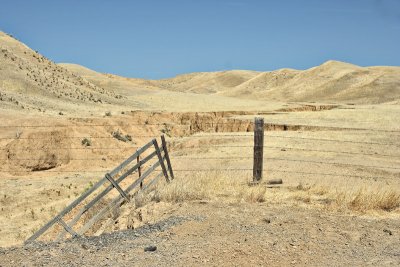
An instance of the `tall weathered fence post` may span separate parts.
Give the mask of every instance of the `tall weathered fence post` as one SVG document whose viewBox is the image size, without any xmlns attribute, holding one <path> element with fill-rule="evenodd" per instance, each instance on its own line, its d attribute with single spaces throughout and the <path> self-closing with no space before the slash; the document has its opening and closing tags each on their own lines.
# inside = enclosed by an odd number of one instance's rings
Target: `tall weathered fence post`
<svg viewBox="0 0 400 267">
<path fill-rule="evenodd" d="M 257 182 L 261 180 L 262 179 L 263 169 L 263 160 L 264 138 L 264 119 L 259 117 L 255 117 L 254 128 L 254 151 L 253 172 L 253 182 Z"/>
<path fill-rule="evenodd" d="M 139 165 L 138 170 L 138 174 L 140 180 L 141 177 L 141 166 Z M 137 158 L 137 164 L 140 164 L 140 155 L 138 155 Z M 140 185 L 140 189 L 144 188 L 143 187 L 143 182 L 141 182 Z"/>
<path fill-rule="evenodd" d="M 172 168 L 170 159 L 165 138 L 165 137 L 163 134 L 161 137 L 163 150 L 164 150 L 166 160 L 169 172 L 170 172 L 171 179 L 174 179 L 174 174 Z"/>
</svg>

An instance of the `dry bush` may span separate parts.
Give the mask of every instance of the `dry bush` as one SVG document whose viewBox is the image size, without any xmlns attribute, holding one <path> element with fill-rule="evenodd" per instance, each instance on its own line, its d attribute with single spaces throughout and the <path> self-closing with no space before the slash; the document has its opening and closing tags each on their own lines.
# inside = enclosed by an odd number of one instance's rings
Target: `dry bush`
<svg viewBox="0 0 400 267">
<path fill-rule="evenodd" d="M 265 186 L 259 185 L 254 186 L 254 187 L 247 190 L 244 190 L 246 195 L 245 196 L 245 200 L 248 202 L 253 202 L 251 203 L 260 202 L 265 202 L 266 200 L 266 193 L 267 189 Z"/>
<path fill-rule="evenodd" d="M 156 194 L 157 200 L 171 202 L 181 202 L 193 200 L 209 199 L 211 196 L 211 190 L 218 190 L 219 185 L 215 183 L 216 180 L 211 179 L 211 176 L 205 175 L 197 175 L 183 176 L 175 179 L 172 183 L 159 186 L 157 186 L 156 190 Z"/>
</svg>

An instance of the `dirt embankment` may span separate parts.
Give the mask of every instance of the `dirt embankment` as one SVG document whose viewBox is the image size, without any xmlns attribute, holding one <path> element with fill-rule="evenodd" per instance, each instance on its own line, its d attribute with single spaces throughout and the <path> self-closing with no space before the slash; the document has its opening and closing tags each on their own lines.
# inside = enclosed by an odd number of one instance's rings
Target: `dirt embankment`
<svg viewBox="0 0 400 267">
<path fill-rule="evenodd" d="M 183 113 L 165 112 L 150 112 L 134 111 L 132 114 L 133 123 L 149 125 L 154 124 L 162 124 L 164 127 L 162 131 L 174 136 L 188 136 L 200 132 L 212 132 L 216 133 L 221 132 L 252 132 L 254 129 L 254 124 L 253 120 L 243 119 L 238 119 L 237 117 L 249 115 L 265 115 L 265 113 L 237 111 L 213 112 L 187 112 Z M 269 123 L 264 123 L 264 129 L 268 131 L 288 131 L 311 130 L 337 130 L 337 127 L 327 127 L 304 125 L 296 125 Z M 338 105 L 303 105 L 305 106 L 294 108 L 290 108 L 283 110 L 279 112 L 319 111 L 335 109 Z M 278 114 L 276 113 L 271 113 L 271 115 Z"/>
<path fill-rule="evenodd" d="M 56 130 L 48 132 L 43 131 L 27 134 L 25 139 L 16 139 L 7 144 L 5 147 L 3 155 L 6 161 L 10 162 L 9 166 L 11 171 L 17 171 L 23 169 L 29 171 L 39 171 L 48 170 L 62 165 L 63 164 L 68 164 L 71 156 L 71 140 L 66 138 L 67 136 L 65 132 Z"/>
<path fill-rule="evenodd" d="M 330 110 L 334 109 L 338 107 L 338 105 L 321 105 L 315 104 L 317 105 L 312 105 L 306 104 L 308 105 L 302 105 L 299 107 L 293 107 L 283 108 L 276 111 L 281 112 L 298 112 L 313 111 L 317 111 Z"/>
<path fill-rule="evenodd" d="M 252 115 L 257 116 L 258 112 L 238 112 L 234 111 L 220 112 L 155 112 L 134 111 L 130 113 L 114 117 L 94 118 L 73 118 L 65 119 L 54 124 L 42 121 L 31 121 L 30 126 L 38 125 L 38 127 L 23 127 L 11 128 L 4 134 L 11 138 L 6 141 L 2 140 L 0 153 L 0 157 L 5 163 L 0 168 L 15 174 L 20 171 L 30 172 L 47 170 L 72 164 L 79 170 L 79 163 L 77 159 L 98 159 L 103 161 L 115 159 L 118 152 L 115 148 L 126 149 L 142 145 L 151 138 L 164 134 L 173 137 L 184 137 L 199 133 L 221 133 L 252 132 L 254 128 L 253 120 L 241 119 L 240 116 Z M 278 131 L 337 130 L 333 127 L 327 127 L 265 123 L 265 131 Z M 317 110 L 323 110 L 322 106 L 317 107 L 313 106 Z M 120 136 L 127 137 L 121 139 Z"/>
</svg>

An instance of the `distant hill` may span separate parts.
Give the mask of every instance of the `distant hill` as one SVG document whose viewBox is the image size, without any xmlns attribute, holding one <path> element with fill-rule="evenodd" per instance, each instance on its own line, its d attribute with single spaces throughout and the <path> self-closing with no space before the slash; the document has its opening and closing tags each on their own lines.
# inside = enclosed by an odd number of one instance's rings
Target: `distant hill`
<svg viewBox="0 0 400 267">
<path fill-rule="evenodd" d="M 283 101 L 317 101 L 344 102 L 348 101 L 360 103 L 380 103 L 394 101 L 400 99 L 400 67 L 362 67 L 338 61 L 328 61 L 321 65 L 304 71 L 289 69 L 284 69 L 268 72 L 240 71 L 229 71 L 209 73 L 196 73 L 181 75 L 171 79 L 160 80 L 154 82 L 161 88 L 169 90 L 213 94 L 217 94 L 242 98 Z"/>
<path fill-rule="evenodd" d="M 284 69 L 268 72 L 237 70 L 217 72 L 204 72 L 179 75 L 173 78 L 158 80 L 150 80 L 123 78 L 113 75 L 99 74 L 79 66 L 67 64 L 60 65 L 100 86 L 117 90 L 130 88 L 155 89 L 160 89 L 181 92 L 188 92 L 202 94 L 213 94 L 246 99 L 283 101 L 350 102 L 365 104 L 391 102 L 400 100 L 400 67 L 388 67 L 384 66 L 368 67 L 362 67 L 338 61 L 328 61 L 319 66 L 304 70 Z"/>
<path fill-rule="evenodd" d="M 117 92 L 123 94 L 127 94 L 133 90 L 137 91 L 151 89 L 158 89 L 155 84 L 151 81 L 146 80 L 142 79 L 131 78 L 127 78 L 111 74 L 105 74 L 94 71 L 90 69 L 77 64 L 59 63 L 58 65 L 68 70 L 72 73 L 83 78 L 100 87 Z"/>
<path fill-rule="evenodd" d="M 362 67 L 338 61 L 328 61 L 319 66 L 305 70 L 283 69 L 267 72 L 239 70 L 216 72 L 204 72 L 179 75 L 173 78 L 158 80 L 150 80 L 120 77 L 116 75 L 99 73 L 79 65 L 62 63 L 56 64 L 7 34 L 0 32 L 0 106 L 23 109 L 43 109 L 56 110 L 66 105 L 77 105 L 81 106 L 90 105 L 102 106 L 107 104 L 132 106 L 135 96 L 155 93 L 172 91 L 177 93 L 193 93 L 211 96 L 225 96 L 244 99 L 303 102 L 311 101 L 320 102 L 348 102 L 364 104 L 389 102 L 398 104 L 400 100 L 400 67 Z M 129 97 L 124 100 L 125 95 Z M 140 102 L 135 105 L 140 106 Z"/>
<path fill-rule="evenodd" d="M 92 83 L 78 75 L 54 63 L 43 56 L 7 34 L 0 32 L 0 104 L 11 108 L 26 109 L 54 109 L 67 103 L 76 104 L 82 104 L 87 103 L 96 104 L 116 102 L 120 96 L 112 90 L 103 88 Z"/>
<path fill-rule="evenodd" d="M 321 65 L 307 70 L 301 71 L 284 69 L 275 71 L 262 73 L 252 79 L 245 82 L 228 92 L 224 92 L 224 94 L 238 97 L 246 97 L 262 99 L 271 99 L 291 101 L 320 101 L 341 102 L 350 101 L 360 103 L 380 103 L 392 101 L 400 98 L 400 67 L 361 67 L 346 63 L 335 61 L 328 61 Z"/>
</svg>

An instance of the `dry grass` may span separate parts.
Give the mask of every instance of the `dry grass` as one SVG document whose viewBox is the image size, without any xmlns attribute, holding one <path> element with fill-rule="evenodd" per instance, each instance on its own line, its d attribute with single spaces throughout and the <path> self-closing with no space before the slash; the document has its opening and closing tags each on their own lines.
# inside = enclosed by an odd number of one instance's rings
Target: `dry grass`
<svg viewBox="0 0 400 267">
<path fill-rule="evenodd" d="M 381 210 L 389 212 L 395 210 L 400 207 L 400 193 L 392 189 L 366 189 L 362 188 L 354 192 L 341 192 L 337 195 L 336 200 L 336 204 L 341 207 L 344 206 L 349 209 L 364 212 L 370 210 Z"/>
<path fill-rule="evenodd" d="M 301 183 L 292 191 L 293 199 L 307 203 L 311 203 L 315 200 L 326 205 L 327 208 L 337 210 L 347 210 L 360 212 L 375 211 L 384 211 L 389 212 L 397 210 L 400 206 L 400 191 L 387 186 L 377 185 L 367 187 L 367 186 L 355 184 L 352 188 L 330 186 L 317 184 L 305 186 Z"/>
<path fill-rule="evenodd" d="M 294 187 L 282 187 L 278 189 L 268 189 L 265 183 L 253 186 L 248 185 L 248 179 L 239 173 L 234 173 L 215 172 L 213 173 L 197 173 L 185 176 L 177 177 L 174 181 L 169 184 L 162 184 L 157 186 L 152 199 L 168 202 L 180 202 L 198 200 L 215 200 L 231 202 L 246 202 L 255 203 L 259 202 L 292 204 L 293 203 L 303 203 L 310 206 L 322 206 L 327 209 L 332 210 L 343 210 L 358 212 L 378 211 L 389 212 L 400 210 L 400 191 L 389 187 L 375 184 L 367 187 L 362 184 L 354 183 L 352 187 L 319 184 L 309 185 L 300 184 Z"/>
<path fill-rule="evenodd" d="M 228 201 L 264 202 L 266 200 L 267 188 L 263 185 L 249 186 L 247 182 L 249 180 L 240 173 L 208 172 L 206 173 L 196 173 L 184 176 L 177 177 L 172 183 L 157 186 L 156 191 L 156 196 L 158 200 L 170 202 L 179 202 L 195 200 L 203 200 L 224 199 Z"/>
</svg>

